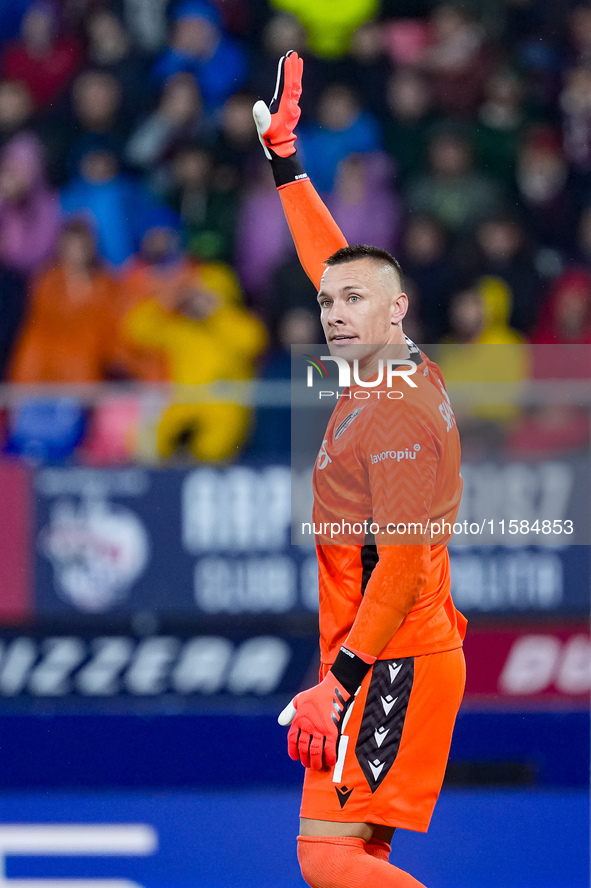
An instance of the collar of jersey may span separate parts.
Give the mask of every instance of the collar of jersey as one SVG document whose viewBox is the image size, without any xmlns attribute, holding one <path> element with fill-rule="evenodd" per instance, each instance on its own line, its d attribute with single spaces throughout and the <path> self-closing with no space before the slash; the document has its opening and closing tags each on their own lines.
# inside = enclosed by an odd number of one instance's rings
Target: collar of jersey
<svg viewBox="0 0 591 888">
<path fill-rule="evenodd" d="M 424 359 L 421 351 L 417 345 L 407 336 L 405 334 L 405 343 L 409 350 L 409 356 L 404 360 L 410 360 L 418 366 L 422 363 Z M 376 390 L 387 387 L 385 377 L 382 383 L 374 388 Z M 343 390 L 343 392 L 362 387 L 358 385 L 354 384 Z M 377 370 L 373 377 L 371 377 L 365 382 L 372 382 L 377 377 L 378 373 Z"/>
</svg>

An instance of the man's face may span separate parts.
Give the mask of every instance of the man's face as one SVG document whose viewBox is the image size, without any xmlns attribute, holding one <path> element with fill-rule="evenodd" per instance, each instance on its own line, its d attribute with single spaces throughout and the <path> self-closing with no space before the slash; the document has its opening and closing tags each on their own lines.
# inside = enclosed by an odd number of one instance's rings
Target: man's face
<svg viewBox="0 0 591 888">
<path fill-rule="evenodd" d="M 399 280 L 395 270 L 372 259 L 364 258 L 328 267 L 323 275 L 320 290 L 317 297 L 321 312 L 320 319 L 331 353 L 349 358 L 371 355 L 376 348 L 364 348 L 404 342 L 401 325 L 408 306 L 408 298 L 401 291 Z"/>
</svg>

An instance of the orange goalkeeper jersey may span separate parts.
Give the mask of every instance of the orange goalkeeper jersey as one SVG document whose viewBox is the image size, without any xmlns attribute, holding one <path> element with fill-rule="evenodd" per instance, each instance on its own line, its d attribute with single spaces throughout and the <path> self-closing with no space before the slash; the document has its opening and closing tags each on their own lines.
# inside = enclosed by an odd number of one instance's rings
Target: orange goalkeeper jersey
<svg viewBox="0 0 591 888">
<path fill-rule="evenodd" d="M 380 532 L 380 541 L 403 542 L 408 542 L 408 531 L 422 542 L 431 541 L 431 575 L 419 599 L 379 658 L 405 657 L 448 650 L 461 645 L 466 621 L 454 608 L 450 593 L 450 571 L 446 542 L 451 538 L 461 496 L 459 435 L 438 366 L 428 360 L 409 340 L 411 359 L 417 363 L 416 389 L 409 388 L 402 399 L 391 400 L 385 385 L 363 391 L 358 385 L 344 390 L 332 415 L 313 471 L 314 499 L 313 521 L 319 564 L 321 653 L 323 662 L 331 662 L 350 631 L 378 554 L 370 534 Z"/>
<path fill-rule="evenodd" d="M 429 524 L 431 567 L 429 578 L 417 601 L 379 657 L 389 659 L 440 652 L 461 647 L 467 621 L 453 606 L 447 545 L 459 506 L 462 488 L 459 436 L 440 370 L 408 340 L 410 357 L 418 366 L 412 378 L 418 389 L 409 389 L 401 400 L 388 399 L 385 384 L 372 388 L 370 398 L 358 398 L 359 386 L 344 390 L 330 419 L 314 469 L 314 499 L 313 524 L 322 531 L 316 535 L 320 592 L 319 615 L 321 657 L 323 664 L 331 664 L 352 627 L 367 584 L 378 559 L 376 546 L 352 525 L 365 522 L 383 529 L 390 524 Z M 348 244 L 307 178 L 278 189 L 301 263 L 314 284 L 319 287 L 326 257 Z M 324 524 L 351 522 L 352 539 L 345 544 L 330 541 L 344 538 L 324 531 Z"/>
</svg>

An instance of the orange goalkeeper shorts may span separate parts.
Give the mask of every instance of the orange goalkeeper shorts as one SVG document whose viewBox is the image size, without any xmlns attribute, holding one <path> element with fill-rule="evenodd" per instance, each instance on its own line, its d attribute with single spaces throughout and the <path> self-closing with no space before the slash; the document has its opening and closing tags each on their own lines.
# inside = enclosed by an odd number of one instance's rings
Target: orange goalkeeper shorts
<svg viewBox="0 0 591 888">
<path fill-rule="evenodd" d="M 426 832 L 443 782 L 455 720 L 462 699 L 465 682 L 465 663 L 462 648 L 450 651 L 394 660 L 378 660 L 366 677 L 345 717 L 339 741 L 337 763 L 333 768 L 321 772 L 306 768 L 300 817 L 337 822 L 365 822 Z"/>
</svg>

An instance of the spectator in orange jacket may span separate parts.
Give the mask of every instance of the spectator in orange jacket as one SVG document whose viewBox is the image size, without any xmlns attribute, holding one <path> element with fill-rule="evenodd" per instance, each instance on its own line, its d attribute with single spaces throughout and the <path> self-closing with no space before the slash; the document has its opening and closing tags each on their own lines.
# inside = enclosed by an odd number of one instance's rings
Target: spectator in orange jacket
<svg viewBox="0 0 591 888">
<path fill-rule="evenodd" d="M 13 381 L 21 383 L 83 383 L 96 382 L 109 377 L 114 365 L 114 348 L 119 296 L 119 285 L 97 262 L 94 235 L 84 221 L 74 219 L 65 224 L 59 239 L 56 266 L 41 274 L 33 283 L 30 308 L 14 353 L 11 377 Z"/>
</svg>

